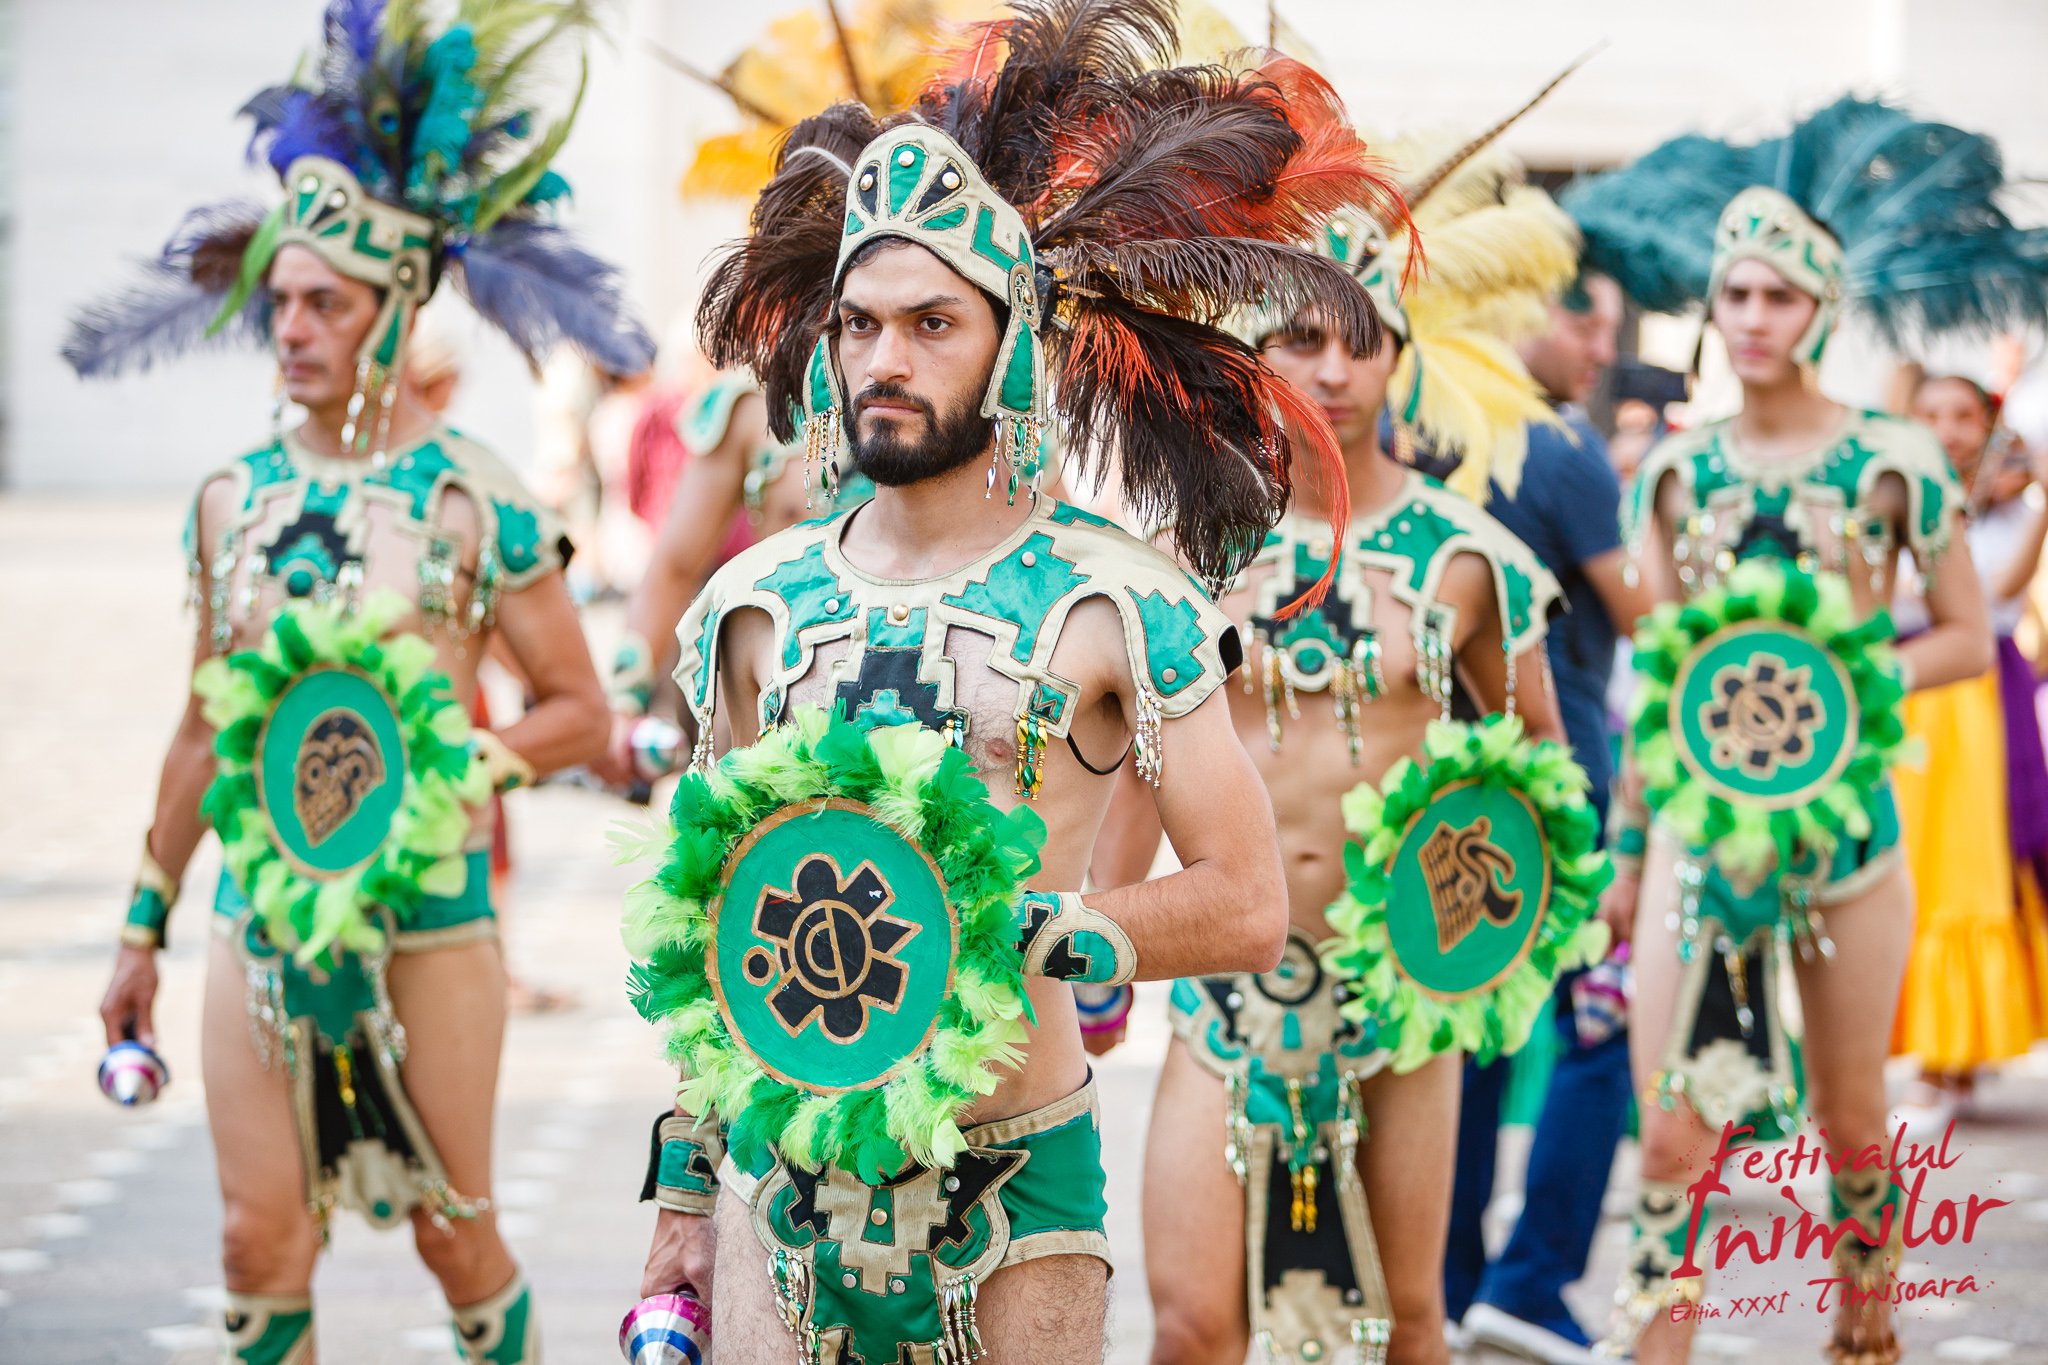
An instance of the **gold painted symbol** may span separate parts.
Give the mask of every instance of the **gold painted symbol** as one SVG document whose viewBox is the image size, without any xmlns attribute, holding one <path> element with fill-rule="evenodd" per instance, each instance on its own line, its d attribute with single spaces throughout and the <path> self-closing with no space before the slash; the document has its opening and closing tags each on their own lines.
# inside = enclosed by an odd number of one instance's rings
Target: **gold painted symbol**
<svg viewBox="0 0 2048 1365">
<path fill-rule="evenodd" d="M 1783 659 L 1762 654 L 1722 667 L 1715 675 L 1708 700 L 1702 703 L 1698 717 L 1701 730 L 1708 739 L 1710 759 L 1717 767 L 1739 769 L 1745 776 L 1758 781 L 1771 779 L 1781 767 L 1809 762 L 1815 751 L 1815 738 L 1826 722 L 1824 703 L 1813 690 L 1810 666 L 1789 667 Z"/>
<path fill-rule="evenodd" d="M 1521 910 L 1523 892 L 1509 889 L 1516 873 L 1515 858 L 1490 840 L 1491 818 L 1481 815 L 1470 825 L 1456 829 L 1447 823 L 1437 827 L 1422 844 L 1419 853 L 1437 927 L 1439 952 L 1447 953 L 1477 928 L 1481 915 L 1501 926 L 1512 923 Z"/>
<path fill-rule="evenodd" d="M 752 927 L 765 944 L 748 949 L 740 965 L 747 980 L 767 993 L 770 1006 L 792 1038 L 816 1021 L 833 1042 L 850 1043 L 865 1034 L 870 1010 L 896 1011 L 902 1004 L 908 982 L 907 968 L 894 954 L 921 926 L 886 913 L 894 898 L 892 887 L 872 863 L 863 862 L 847 878 L 830 855 L 816 852 L 797 865 L 790 889 L 763 888 Z"/>
<path fill-rule="evenodd" d="M 317 847 L 355 814 L 365 799 L 385 781 L 386 772 L 383 756 L 373 735 L 360 716 L 348 708 L 336 707 L 320 715 L 306 731 L 295 760 L 294 810 L 312 846 Z"/>
</svg>

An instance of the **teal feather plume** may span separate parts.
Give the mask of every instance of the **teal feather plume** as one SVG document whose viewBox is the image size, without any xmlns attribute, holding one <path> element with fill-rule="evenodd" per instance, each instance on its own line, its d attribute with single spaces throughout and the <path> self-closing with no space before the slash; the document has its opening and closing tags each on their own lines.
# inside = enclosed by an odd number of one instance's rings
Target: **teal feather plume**
<svg viewBox="0 0 2048 1365">
<path fill-rule="evenodd" d="M 1722 208 L 1742 190 L 1760 184 L 1783 192 L 1832 233 L 1843 246 L 1845 303 L 1894 344 L 1955 331 L 1993 332 L 2048 320 L 2048 230 L 2017 228 L 1999 202 L 2006 180 L 2000 151 L 1990 137 L 1916 116 L 1883 101 L 1845 97 L 1807 117 L 1781 137 L 1743 145 L 1692 134 L 1669 140 L 1627 167 L 1581 180 L 1560 196 L 1585 236 L 1587 266 L 1612 276 L 1644 307 L 1674 313 L 1704 301 L 1709 287 L 1715 226 Z"/>
</svg>

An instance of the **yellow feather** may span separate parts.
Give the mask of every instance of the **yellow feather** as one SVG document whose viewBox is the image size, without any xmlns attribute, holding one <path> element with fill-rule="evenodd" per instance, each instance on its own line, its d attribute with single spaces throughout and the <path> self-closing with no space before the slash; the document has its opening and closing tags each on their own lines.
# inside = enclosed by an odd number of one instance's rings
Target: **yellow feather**
<svg viewBox="0 0 2048 1365">
<path fill-rule="evenodd" d="M 731 92 L 752 107 L 775 115 L 778 121 L 708 138 L 697 146 L 682 182 L 683 194 L 753 197 L 771 177 L 778 143 L 792 125 L 856 94 L 834 29 L 821 9 L 807 9 L 775 19 L 720 75 Z M 969 24 L 998 17 L 996 0 L 868 0 L 846 16 L 847 47 L 860 78 L 860 95 L 879 115 L 894 112 L 912 103 L 959 45 Z"/>
<path fill-rule="evenodd" d="M 1447 486 L 1479 503 L 1486 499 L 1490 479 L 1511 497 L 1519 487 L 1530 423 L 1560 424 L 1512 345 L 1548 325 L 1550 300 L 1576 275 L 1579 243 L 1571 220 L 1542 190 L 1526 185 L 1519 163 L 1493 146 L 1463 161 L 1412 209 L 1417 231 L 1388 244 L 1387 270 L 1400 278 L 1417 237 L 1423 260 L 1400 297 L 1411 337 L 1389 382 L 1389 409 L 1396 418 L 1412 423 L 1428 446 L 1463 458 Z M 1436 135 L 1366 140 L 1409 183 L 1418 181 L 1465 143 L 1463 137 Z"/>
</svg>

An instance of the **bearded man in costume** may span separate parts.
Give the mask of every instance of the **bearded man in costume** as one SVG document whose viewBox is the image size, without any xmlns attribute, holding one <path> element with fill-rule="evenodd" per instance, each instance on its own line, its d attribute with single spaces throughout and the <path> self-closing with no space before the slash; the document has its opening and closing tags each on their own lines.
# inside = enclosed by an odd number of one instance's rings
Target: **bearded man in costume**
<svg viewBox="0 0 2048 1365">
<path fill-rule="evenodd" d="M 194 211 L 141 283 L 83 313 L 66 350 L 81 375 L 113 374 L 224 334 L 273 346 L 283 392 L 307 418 L 203 481 L 185 534 L 197 619 L 195 691 L 168 752 L 104 1015 L 108 1038 L 151 1038 L 159 950 L 184 871 L 209 823 L 221 833 L 227 862 L 214 907 L 203 1032 L 206 1093 L 224 1203 L 225 1362 L 308 1362 L 315 1358 L 311 1278 L 336 1208 L 355 1209 L 377 1228 L 408 1223 L 451 1308 L 458 1358 L 479 1363 L 539 1360 L 533 1299 L 496 1226 L 490 1203 L 493 1104 L 506 1009 L 506 980 L 488 892 L 489 795 L 592 756 L 604 741 L 604 701 L 560 572 L 568 547 L 514 475 L 488 450 L 443 426 L 401 376 L 416 311 L 445 278 L 532 357 L 565 340 L 616 369 L 642 369 L 652 344 L 621 307 L 613 271 L 575 246 L 547 211 L 567 186 L 546 167 L 566 128 L 539 123 L 524 83 L 578 43 L 588 15 L 575 5 L 470 3 L 444 28 L 403 2 L 336 0 L 301 77 L 254 97 L 255 150 L 281 175 L 285 198 L 271 210 L 231 203 Z M 500 734 L 467 729 L 478 667 L 494 637 L 508 646 L 534 696 L 523 717 Z"/>
<path fill-rule="evenodd" d="M 1012 816 L 1045 826 L 1036 879 L 1002 914 L 1000 954 L 1020 963 L 1030 1027 L 1007 1070 L 958 1115 L 964 1151 L 875 1173 L 791 1160 L 758 1142 L 742 1153 L 738 1115 L 679 1112 L 661 1122 L 650 1188 L 661 1207 L 642 1292 L 689 1284 L 711 1297 L 719 1349 L 753 1361 L 786 1352 L 843 1363 L 1099 1358 L 1108 1267 L 1099 1136 L 1070 980 L 1121 993 L 1133 978 L 1271 967 L 1285 919 L 1270 809 L 1216 694 L 1239 659 L 1238 636 L 1187 571 L 1103 520 L 1038 493 L 1040 426 L 1056 412 L 1071 450 L 1115 463 L 1133 501 L 1176 522 L 1180 552 L 1212 581 L 1237 569 L 1283 505 L 1291 462 L 1333 457 L 1327 424 L 1247 346 L 1202 320 L 1274 292 L 1325 311 L 1351 351 L 1376 345 L 1379 325 L 1340 268 L 1288 245 L 1333 205 L 1383 196 L 1356 137 L 1296 127 L 1294 101 L 1277 84 L 1216 69 L 1159 69 L 1174 46 L 1170 4 L 1059 2 L 1023 5 L 904 117 L 883 121 L 845 104 L 797 127 L 754 214 L 753 235 L 718 267 L 699 321 L 714 363 L 749 365 L 763 380 L 772 430 L 788 438 L 801 407 L 808 455 L 824 473 L 844 446 L 877 495 L 861 508 L 769 538 L 723 566 L 682 621 L 679 681 L 700 729 L 700 758 L 820 705 L 882 737 L 924 727 L 973 758 Z M 1115 771 L 1129 757 L 1143 776 L 1187 866 L 1171 878 L 1083 897 L 1078 893 Z M 711 801 L 756 769 L 735 749 L 690 800 Z M 732 1151 L 718 1163 L 718 1119 L 729 1122 Z"/>
<path fill-rule="evenodd" d="M 1983 592 L 1958 529 L 1964 501 L 1943 449 L 1922 426 L 1830 401 L 1815 377 L 1838 317 L 1852 309 L 1894 343 L 1960 329 L 1991 331 L 2048 316 L 2048 281 L 2035 235 L 2014 228 L 1995 203 L 2003 172 L 1989 139 L 1875 102 L 1845 97 L 1775 138 L 1741 146 L 1688 135 L 1576 188 L 1567 201 L 1587 238 L 1588 258 L 1646 307 L 1671 312 L 1704 302 L 1743 388 L 1740 414 L 1664 440 L 1643 462 L 1624 518 L 1635 571 L 1666 605 L 1638 631 L 1629 774 L 1617 796 L 1611 845 L 1637 903 L 1630 1030 L 1644 1149 L 1634 1237 L 1604 1353 L 1665 1362 L 1687 1358 L 1694 1321 L 1668 1311 L 1701 1298 L 1700 1262 L 1684 1267 L 1688 1230 L 1707 1247 L 1706 1214 L 1685 1197 L 1726 1123 L 1748 1128 L 1758 1141 L 1792 1135 L 1809 1111 L 1832 1149 L 1855 1151 L 1888 1141 L 1883 1068 L 1914 919 L 1888 768 L 1902 745 L 1901 695 L 1981 674 L 1994 660 Z M 1848 1365 L 1882 1365 L 1900 1356 L 1885 1289 L 1902 1255 L 1903 1205 L 1887 1171 L 1845 1168 L 1832 1176 L 1832 1224 L 1854 1223 L 1833 1250 L 1834 1272 L 1861 1293 L 1842 1296 L 1828 1352 Z M 1909 549 L 1930 627 L 1893 650 L 1887 614 Z M 1797 1068 L 1776 993 L 1783 963 L 1794 946 L 1803 1030 Z"/>
<path fill-rule="evenodd" d="M 848 468 L 827 483 L 804 459 L 804 443 L 772 437 L 760 383 L 748 370 L 723 370 L 679 409 L 674 430 L 688 454 L 642 581 L 628 597 L 624 636 L 614 654 L 607 688 L 614 712 L 613 741 L 598 775 L 623 786 L 634 779 L 631 733 L 652 702 L 656 681 L 675 664 L 674 627 L 729 540 L 736 513 L 744 511 L 753 538 L 766 537 L 804 520 L 850 508 L 873 492 L 869 481 Z M 711 83 L 748 118 L 748 128 L 709 137 L 698 145 L 681 184 L 685 201 L 713 196 L 751 201 L 772 176 L 780 143 L 800 119 L 850 98 L 886 115 L 904 108 L 939 74 L 970 19 L 987 17 L 994 8 L 983 0 L 867 0 L 842 21 L 835 7 L 780 16 Z"/>
</svg>

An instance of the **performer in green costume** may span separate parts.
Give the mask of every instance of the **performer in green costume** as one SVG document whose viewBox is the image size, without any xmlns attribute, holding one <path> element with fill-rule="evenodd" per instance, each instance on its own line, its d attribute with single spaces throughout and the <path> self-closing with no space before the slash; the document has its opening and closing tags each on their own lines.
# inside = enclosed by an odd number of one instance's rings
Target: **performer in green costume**
<svg viewBox="0 0 2048 1365">
<path fill-rule="evenodd" d="M 1311 435 L 1302 464 L 1334 457 L 1326 425 L 1247 346 L 1199 321 L 1273 291 L 1327 308 L 1350 349 L 1374 346 L 1379 325 L 1340 268 L 1291 246 L 1323 210 L 1290 187 L 1319 183 L 1348 203 L 1380 194 L 1357 139 L 1309 140 L 1277 87 L 1217 71 L 1157 70 L 1174 44 L 1171 4 L 1027 4 L 904 117 L 881 126 L 863 106 L 843 104 L 795 129 L 754 215 L 754 234 L 716 270 L 700 320 L 714 362 L 748 364 L 764 381 L 771 430 L 788 437 L 802 419 L 807 458 L 821 470 L 845 448 L 878 490 L 864 506 L 772 536 L 723 566 L 682 620 L 679 681 L 700 728 L 699 760 L 826 708 L 895 749 L 910 724 L 971 756 L 997 801 L 1045 828 L 1039 866 L 999 948 L 1024 978 L 1030 1020 L 1014 1069 L 957 1116 L 964 1148 L 898 1171 L 808 1168 L 765 1142 L 718 1162 L 718 1115 L 664 1116 L 650 1185 L 661 1207 L 642 1291 L 710 1291 L 720 1350 L 751 1361 L 784 1355 L 856 1365 L 1100 1357 L 1108 1251 L 1094 1098 L 1069 985 L 1271 967 L 1283 942 L 1271 813 L 1216 693 L 1239 660 L 1238 636 L 1187 571 L 1105 521 L 1039 493 L 1040 428 L 1057 412 L 1072 451 L 1109 458 L 1137 504 L 1174 516 L 1186 558 L 1209 579 L 1228 577 L 1271 526 L 1287 490 L 1291 441 L 1279 413 L 1294 412 Z M 1187 869 L 1153 884 L 1078 894 L 1115 770 L 1128 758 L 1145 778 Z M 776 779 L 770 739 L 728 754 L 704 790 L 685 783 L 676 825 L 715 818 L 730 792 Z M 924 943 L 877 914 L 864 932 L 865 962 L 891 953 L 890 981 L 918 972 Z M 751 956 L 719 976 L 720 1010 L 758 1013 Z M 860 1018 L 899 1021 L 884 1000 L 824 1016 L 835 1039 L 862 1039 Z M 784 933 L 785 897 L 762 899 L 761 933 Z M 789 945 L 764 938 L 758 978 L 773 980 Z M 792 1077 L 821 1063 L 787 1059 L 786 1044 L 761 1061 Z M 795 900 L 819 903 L 815 868 L 796 874 Z M 878 889 L 855 877 L 838 894 L 859 906 Z M 873 763 L 832 740 L 849 774 Z M 815 1015 L 801 1011 L 782 1026 L 805 1038 Z"/>
<path fill-rule="evenodd" d="M 1219 604 L 1252 638 L 1245 686 L 1231 690 L 1231 715 L 1276 807 L 1291 915 L 1287 954 L 1273 971 L 1185 977 L 1172 985 L 1173 1042 L 1161 1078 L 1147 1153 L 1145 1215 L 1149 1275 L 1159 1326 L 1153 1362 L 1239 1363 L 1251 1345 L 1265 1361 L 1430 1361 L 1445 1358 L 1441 1266 L 1450 1202 L 1462 1046 L 1484 1050 L 1491 1002 L 1458 1026 L 1363 1012 L 1357 965 L 1325 950 L 1346 899 L 1354 790 L 1424 752 L 1425 737 L 1461 697 L 1482 713 L 1511 712 L 1535 739 L 1563 737 L 1541 645 L 1559 588 L 1532 553 L 1476 505 L 1404 460 L 1417 441 L 1464 455 L 1459 481 L 1484 491 L 1490 474 L 1512 485 L 1537 390 L 1495 320 L 1536 309 L 1571 277 L 1576 253 L 1568 220 L 1482 139 L 1455 149 L 1441 141 L 1397 147 L 1393 163 L 1414 195 L 1406 215 L 1340 214 L 1320 226 L 1317 248 L 1345 266 L 1397 342 L 1375 357 L 1354 358 L 1315 310 L 1256 309 L 1239 326 L 1272 366 L 1316 399 L 1343 442 L 1351 513 L 1299 487 L 1286 514 Z M 1543 918 L 1541 833 L 1524 848 L 1503 828 L 1454 852 L 1496 859 L 1535 930 Z M 1439 223 L 1446 230 L 1448 286 L 1404 270 L 1418 235 L 1426 252 Z M 1490 947 L 1491 927 L 1440 922 L 1427 936 L 1451 955 Z M 1280 609 L 1334 564 L 1335 585 L 1314 609 L 1291 617 Z M 1452 884 L 1434 880 L 1409 902 L 1447 914 Z M 1531 942 L 1504 943 L 1510 975 L 1531 960 Z M 1403 852 L 1398 875 L 1428 879 L 1421 861 Z M 1382 412 L 1395 421 L 1397 453 L 1381 447 Z"/>
<path fill-rule="evenodd" d="M 406 4 L 337 0 L 298 78 L 254 98 L 255 150 L 279 172 L 285 195 L 273 209 L 227 204 L 195 210 L 139 285 L 83 312 L 66 351 L 82 375 L 114 374 L 221 335 L 268 342 L 280 365 L 280 390 L 307 418 L 203 481 L 185 535 L 197 618 L 194 694 L 170 748 L 112 983 L 102 1006 L 108 1037 L 151 1036 L 159 949 L 182 876 L 208 823 L 221 832 L 227 865 L 214 908 L 203 1037 L 206 1092 L 224 1202 L 225 1362 L 306 1362 L 315 1355 L 310 1280 L 336 1208 L 353 1208 L 378 1228 L 407 1221 L 453 1312 L 455 1359 L 501 1363 L 540 1359 L 532 1295 L 497 1230 L 489 1199 L 493 1100 L 506 1009 L 505 976 L 488 892 L 489 793 L 593 756 L 604 742 L 604 700 L 560 574 L 568 546 L 512 473 L 484 447 L 440 425 L 402 376 L 414 314 L 445 277 L 533 358 L 565 339 L 617 370 L 643 369 L 652 346 L 620 306 L 615 275 L 553 224 L 549 207 L 567 188 L 547 167 L 567 127 L 542 123 L 518 90 L 577 49 L 588 14 L 574 4 L 470 3 L 445 26 Z M 495 638 L 515 657 L 535 700 L 501 735 L 468 729 L 479 661 Z"/>
<path fill-rule="evenodd" d="M 1578 186 L 1567 201 L 1586 235 L 1589 259 L 1648 307 L 1673 312 L 1704 301 L 1743 388 L 1740 414 L 1667 439 L 1643 462 L 1625 519 L 1636 570 L 1670 604 L 1640 631 L 1633 754 L 1609 838 L 1625 880 L 1640 878 L 1630 1028 L 1644 1124 L 1639 1216 L 1606 1353 L 1682 1360 L 1693 1328 L 1666 1310 L 1700 1298 L 1701 1277 L 1675 1277 L 1691 1212 L 1683 1196 L 1725 1123 L 1748 1125 L 1762 1139 L 1797 1127 L 1802 1087 L 1775 993 L 1781 959 L 1794 943 L 1804 1031 L 1797 1060 L 1829 1145 L 1853 1151 L 1888 1138 L 1882 1071 L 1913 921 L 1885 762 L 1897 748 L 1901 692 L 1977 675 L 1992 662 L 1984 601 L 1957 528 L 1963 505 L 1945 455 L 1930 433 L 1910 422 L 1844 407 L 1821 394 L 1814 374 L 1837 320 L 1852 308 L 1890 340 L 2039 321 L 2048 307 L 2041 252 L 1996 207 L 2000 162 L 1988 139 L 1874 102 L 1843 98 L 1777 138 L 1746 146 L 1683 136 L 1625 169 Z M 1834 1272 L 1876 1289 L 1898 1268 L 1898 1226 L 1881 1235 L 1896 1189 L 1864 1173 L 1837 1179 L 1833 1213 L 1864 1230 L 1840 1242 Z M 1842 1307 L 1829 1347 L 1836 1361 L 1881 1365 L 1899 1356 L 1885 1295 Z M 1892 652 L 1887 607 L 1897 586 L 1907 550 L 1933 625 Z"/>
</svg>

